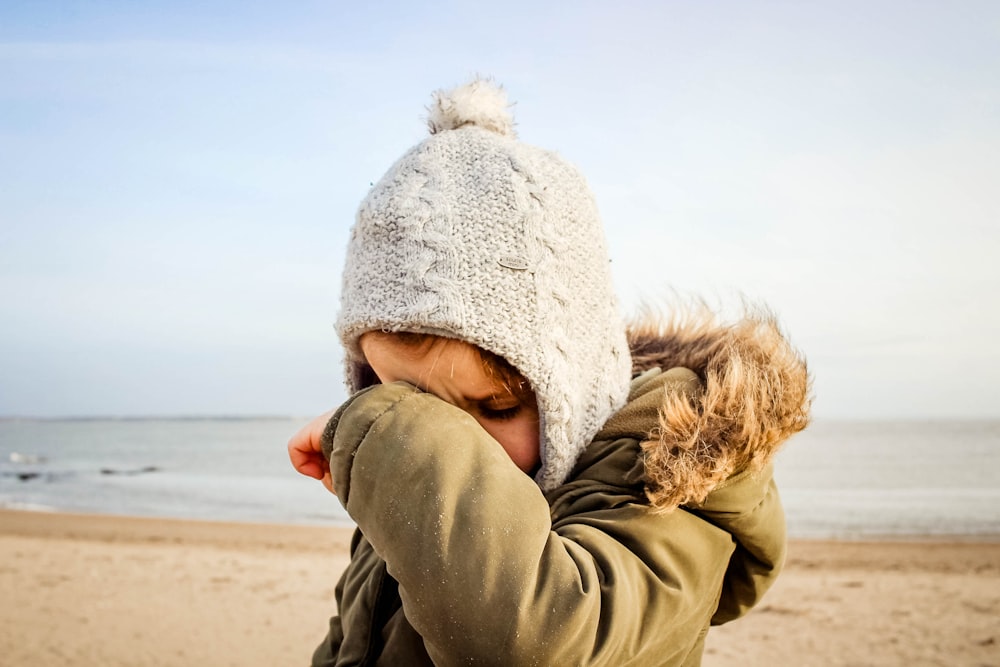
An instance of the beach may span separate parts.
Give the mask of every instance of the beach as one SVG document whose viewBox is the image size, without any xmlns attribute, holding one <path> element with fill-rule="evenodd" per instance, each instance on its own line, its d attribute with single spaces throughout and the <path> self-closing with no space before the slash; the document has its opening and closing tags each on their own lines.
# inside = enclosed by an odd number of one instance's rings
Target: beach
<svg viewBox="0 0 1000 667">
<path fill-rule="evenodd" d="M 11 511 L 0 510 L 0 656 L 5 667 L 164 665 L 241 666 L 305 665 L 333 610 L 333 588 L 347 561 L 351 528 L 237 523 Z M 785 572 L 760 605 L 745 618 L 710 631 L 704 661 L 706 667 L 736 665 L 970 665 L 1000 665 L 1000 539 L 960 541 L 792 541 Z"/>
</svg>

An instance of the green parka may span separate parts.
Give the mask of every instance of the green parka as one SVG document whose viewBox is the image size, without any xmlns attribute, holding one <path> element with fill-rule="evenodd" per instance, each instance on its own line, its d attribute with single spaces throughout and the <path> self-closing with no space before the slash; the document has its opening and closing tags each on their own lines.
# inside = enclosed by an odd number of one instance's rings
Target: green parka
<svg viewBox="0 0 1000 667">
<path fill-rule="evenodd" d="M 313 655 L 313 665 L 699 665 L 708 626 L 737 618 L 756 603 L 778 575 L 785 553 L 785 520 L 771 473 L 771 457 L 779 444 L 808 423 L 809 381 L 804 362 L 787 344 L 772 320 L 763 314 L 726 327 L 705 318 L 683 324 L 646 324 L 630 331 L 636 376 L 626 406 L 610 419 L 583 454 L 567 482 L 546 494 L 510 461 L 503 449 L 466 413 L 405 383 L 373 386 L 353 396 L 328 424 L 323 440 L 338 496 L 358 526 L 351 548 L 351 561 L 335 590 L 339 614 L 331 619 L 329 634 Z"/>
</svg>

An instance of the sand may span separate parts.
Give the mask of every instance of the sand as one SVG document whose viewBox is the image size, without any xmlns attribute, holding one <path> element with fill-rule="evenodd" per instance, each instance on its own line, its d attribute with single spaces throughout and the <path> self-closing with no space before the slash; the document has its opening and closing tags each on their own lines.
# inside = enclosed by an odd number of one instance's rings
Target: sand
<svg viewBox="0 0 1000 667">
<path fill-rule="evenodd" d="M 240 524 L 0 511 L 0 664 L 9 667 L 156 665 L 243 666 L 305 665 L 314 646 L 324 633 L 337 577 L 346 564 L 350 529 Z M 1000 539 L 991 542 L 792 542 L 786 572 L 758 608 L 745 618 L 710 632 L 704 666 L 841 665 L 1000 665 Z"/>
</svg>

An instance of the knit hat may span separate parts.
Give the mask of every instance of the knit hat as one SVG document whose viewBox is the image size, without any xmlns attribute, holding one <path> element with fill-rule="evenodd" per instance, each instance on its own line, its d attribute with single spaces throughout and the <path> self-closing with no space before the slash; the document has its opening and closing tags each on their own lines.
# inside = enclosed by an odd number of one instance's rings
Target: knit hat
<svg viewBox="0 0 1000 667">
<path fill-rule="evenodd" d="M 490 81 L 477 80 L 450 91 L 435 92 L 428 120 L 431 136 L 405 153 L 372 189 L 360 206 L 348 246 L 337 329 L 346 350 L 347 384 L 352 393 L 363 387 L 368 369 L 358 346 L 360 336 L 370 330 L 425 332 L 463 340 L 504 358 L 529 381 L 537 399 L 541 421 L 539 486 L 545 491 L 564 483 L 580 454 L 603 424 L 626 401 L 631 369 L 630 356 L 611 281 L 608 252 L 594 200 L 581 174 L 555 153 L 517 142 L 504 90 Z"/>
</svg>

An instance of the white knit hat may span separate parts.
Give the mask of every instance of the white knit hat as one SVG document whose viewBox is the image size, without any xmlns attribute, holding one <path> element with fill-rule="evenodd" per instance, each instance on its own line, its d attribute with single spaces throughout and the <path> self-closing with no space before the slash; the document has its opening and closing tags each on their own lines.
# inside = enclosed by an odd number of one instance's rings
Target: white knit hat
<svg viewBox="0 0 1000 667">
<path fill-rule="evenodd" d="M 348 246 L 337 328 L 347 354 L 348 388 L 356 392 L 364 383 L 366 366 L 357 344 L 361 334 L 373 330 L 426 332 L 461 339 L 500 356 L 522 373 L 536 393 L 541 421 L 541 467 L 535 481 L 546 491 L 565 481 L 582 451 L 604 423 L 626 400 L 631 370 L 630 356 L 611 281 L 608 253 L 596 207 L 586 183 L 577 170 L 554 153 L 517 142 L 504 91 L 490 81 L 477 80 L 448 92 L 436 91 L 428 118 L 431 136 L 408 151 L 372 189 L 360 207 Z"/>
</svg>

